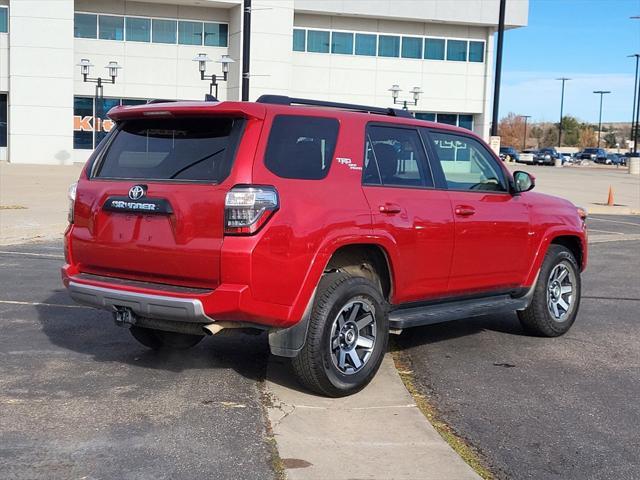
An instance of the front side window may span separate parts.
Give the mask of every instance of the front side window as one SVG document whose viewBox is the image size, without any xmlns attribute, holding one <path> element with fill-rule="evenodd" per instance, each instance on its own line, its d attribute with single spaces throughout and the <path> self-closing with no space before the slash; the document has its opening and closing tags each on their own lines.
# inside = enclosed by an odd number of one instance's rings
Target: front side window
<svg viewBox="0 0 640 480">
<path fill-rule="evenodd" d="M 125 21 L 126 27 L 126 41 L 150 42 L 151 38 L 151 19 L 132 17 L 126 17 Z"/>
<path fill-rule="evenodd" d="M 415 129 L 378 126 L 370 126 L 367 130 L 365 157 L 363 172 L 363 183 L 367 185 L 375 185 L 417 187 L 433 187 L 433 180 L 429 171 L 425 170 L 427 162 L 424 150 L 419 134 Z"/>
<path fill-rule="evenodd" d="M 183 21 L 178 21 L 178 43 L 184 45 L 202 45 L 203 31 L 203 22 Z"/>
<path fill-rule="evenodd" d="M 176 44 L 176 38 L 177 22 L 174 20 L 168 20 L 152 19 L 152 38 L 154 43 Z"/>
<path fill-rule="evenodd" d="M 227 177 L 231 169 L 236 149 L 242 130 L 243 120 L 231 118 L 188 118 L 138 119 L 124 122 L 118 129 L 102 159 L 96 175 L 100 178 L 199 181 L 218 183 Z"/>
<path fill-rule="evenodd" d="M 227 47 L 228 45 L 228 25 L 221 23 L 204 23 L 204 46 Z"/>
<path fill-rule="evenodd" d="M 273 121 L 265 154 L 264 161 L 266 167 L 272 172 L 280 177 L 293 179 L 316 180 L 326 177 L 332 161 L 338 135 L 339 123 L 336 119 L 293 115 L 277 115 Z"/>
<path fill-rule="evenodd" d="M 304 52 L 306 48 L 306 31 L 302 29 L 293 29 L 293 50 L 295 51 Z"/>
<path fill-rule="evenodd" d="M 97 38 L 97 15 L 93 14 L 75 13 L 74 18 L 74 38 L 89 38 L 93 39 Z"/>
<path fill-rule="evenodd" d="M 327 31 L 322 31 L 308 30 L 307 35 L 307 52 L 324 53 L 329 53 L 330 49 L 330 33 Z"/>
<path fill-rule="evenodd" d="M 332 35 L 331 53 L 344 54 L 353 54 L 353 39 L 354 37 L 352 33 L 338 32 L 333 32 Z"/>
<path fill-rule="evenodd" d="M 402 37 L 402 57 L 407 58 L 422 59 L 422 45 L 423 43 L 421 38 L 411 37 Z"/>
<path fill-rule="evenodd" d="M 507 192 L 506 182 L 502 171 L 490 153 L 480 142 L 473 138 L 460 135 L 440 132 L 431 132 L 430 134 L 449 189 L 458 190 Z"/>
<path fill-rule="evenodd" d="M 371 56 L 375 56 L 377 48 L 377 36 L 372 34 L 363 34 L 357 33 L 355 36 L 355 55 Z"/>
<path fill-rule="evenodd" d="M 452 61 L 467 61 L 467 41 L 457 40 L 447 40 L 447 60 Z"/>
<path fill-rule="evenodd" d="M 378 55 L 382 57 L 399 57 L 400 45 L 400 37 L 397 36 L 379 35 Z"/>
</svg>

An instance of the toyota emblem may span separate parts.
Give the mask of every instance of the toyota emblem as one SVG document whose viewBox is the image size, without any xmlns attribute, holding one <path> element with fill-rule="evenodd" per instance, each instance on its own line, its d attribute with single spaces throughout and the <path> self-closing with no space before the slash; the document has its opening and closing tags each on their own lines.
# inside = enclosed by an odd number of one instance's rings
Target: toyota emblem
<svg viewBox="0 0 640 480">
<path fill-rule="evenodd" d="M 146 193 L 146 185 L 134 185 L 129 191 L 128 195 L 131 200 L 137 200 L 143 197 Z"/>
</svg>

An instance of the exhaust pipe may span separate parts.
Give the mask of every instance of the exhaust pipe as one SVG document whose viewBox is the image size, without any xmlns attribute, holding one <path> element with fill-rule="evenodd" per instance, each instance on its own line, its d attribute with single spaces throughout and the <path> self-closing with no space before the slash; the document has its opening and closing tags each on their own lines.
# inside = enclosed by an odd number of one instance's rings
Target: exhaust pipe
<svg viewBox="0 0 640 480">
<path fill-rule="evenodd" d="M 211 336 L 218 334 L 219 332 L 225 328 L 225 327 L 221 325 L 218 323 L 212 323 L 203 326 L 203 331 L 206 335 Z"/>
</svg>

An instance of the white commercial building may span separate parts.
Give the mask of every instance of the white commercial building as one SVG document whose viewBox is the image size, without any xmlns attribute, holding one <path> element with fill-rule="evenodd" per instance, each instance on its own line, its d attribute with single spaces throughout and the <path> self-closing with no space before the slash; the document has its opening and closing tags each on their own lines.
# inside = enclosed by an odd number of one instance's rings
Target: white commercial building
<svg viewBox="0 0 640 480">
<path fill-rule="evenodd" d="M 63 164 L 84 161 L 95 144 L 112 128 L 105 114 L 113 105 L 141 103 L 151 99 L 203 99 L 210 86 L 199 78 L 198 64 L 191 59 L 203 52 L 215 61 L 225 54 L 233 58 L 227 82 L 220 82 L 219 99 L 239 100 L 241 96 L 243 19 L 243 0 L 159 0 L 153 1 L 97 0 L 0 0 L 0 159 L 18 163 Z M 266 93 L 379 106 L 393 106 L 390 89 L 394 84 L 401 87 L 400 99 L 413 99 L 410 90 L 417 86 L 422 92 L 417 107 L 410 103 L 409 108 L 421 117 L 464 126 L 486 137 L 489 129 L 493 80 L 494 40 L 499 10 L 499 0 L 253 0 L 251 10 L 249 100 Z M 104 84 L 104 97 L 95 98 L 95 84 L 84 82 L 78 64 L 86 58 L 94 65 L 89 76 L 111 78 L 103 67 L 113 60 L 121 66 L 115 84 Z M 528 0 L 507 1 L 506 28 L 525 26 L 528 14 Z M 207 63 L 207 74 L 221 74 L 221 63 Z"/>
</svg>

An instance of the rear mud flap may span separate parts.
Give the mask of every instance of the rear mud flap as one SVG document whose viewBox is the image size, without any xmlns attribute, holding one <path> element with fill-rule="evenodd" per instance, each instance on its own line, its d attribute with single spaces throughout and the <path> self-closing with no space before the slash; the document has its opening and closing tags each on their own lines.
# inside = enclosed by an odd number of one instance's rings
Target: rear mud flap
<svg viewBox="0 0 640 480">
<path fill-rule="evenodd" d="M 291 327 L 285 329 L 271 330 L 269 333 L 269 344 L 271 353 L 276 356 L 293 358 L 296 357 L 305 345 L 308 331 L 309 321 L 315 298 L 315 290 L 308 304 L 301 320 Z"/>
</svg>

